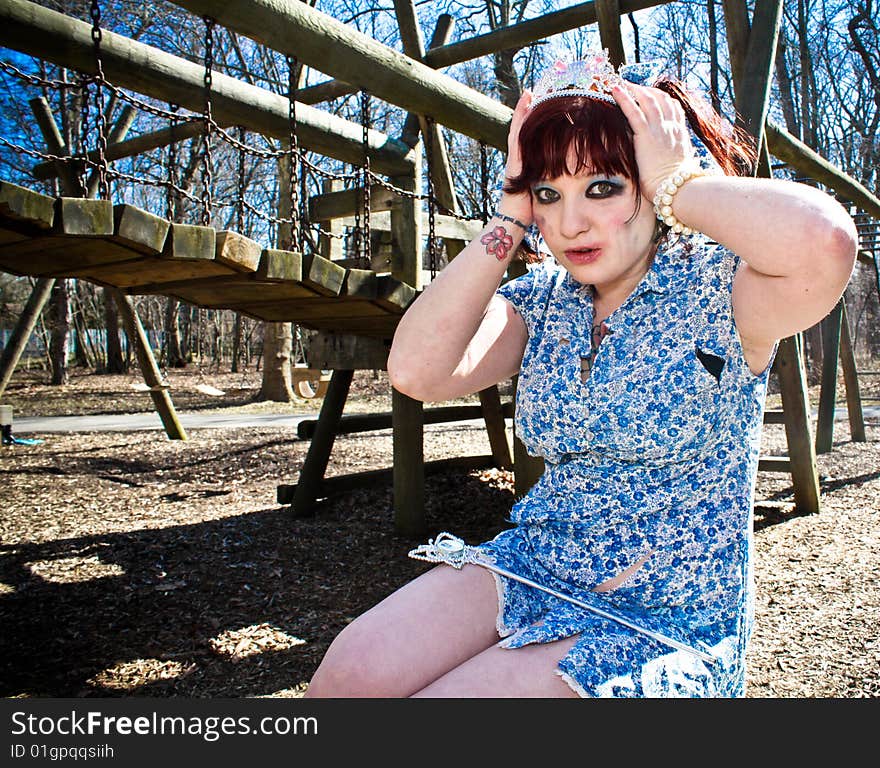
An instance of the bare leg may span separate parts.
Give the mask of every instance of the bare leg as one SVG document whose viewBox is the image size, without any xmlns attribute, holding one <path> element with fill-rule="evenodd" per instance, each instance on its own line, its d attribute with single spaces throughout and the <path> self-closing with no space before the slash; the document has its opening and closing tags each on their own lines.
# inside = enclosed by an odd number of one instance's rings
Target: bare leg
<svg viewBox="0 0 880 768">
<path fill-rule="evenodd" d="M 416 693 L 413 697 L 454 698 L 576 698 L 577 694 L 557 673 L 557 663 L 578 640 L 579 635 L 550 643 L 534 644 L 514 649 L 506 649 L 496 645 L 482 652 L 468 660 Z"/>
<path fill-rule="evenodd" d="M 469 564 L 459 570 L 441 564 L 395 592 L 347 626 L 332 643 L 309 685 L 306 697 L 404 697 L 409 696 L 491 646 L 500 639 L 496 630 L 498 602 L 494 576 L 483 568 Z"/>
</svg>

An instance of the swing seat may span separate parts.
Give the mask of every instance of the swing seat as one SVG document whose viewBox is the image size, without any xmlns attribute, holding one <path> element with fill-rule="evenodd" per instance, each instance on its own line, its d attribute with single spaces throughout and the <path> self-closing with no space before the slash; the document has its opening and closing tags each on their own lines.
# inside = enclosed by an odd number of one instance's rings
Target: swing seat
<svg viewBox="0 0 880 768">
<path fill-rule="evenodd" d="M 303 364 L 296 364 L 292 371 L 294 389 L 297 395 L 305 399 L 311 399 L 324 396 L 328 389 L 332 371 L 324 371 L 317 369 L 307 367 Z"/>
</svg>

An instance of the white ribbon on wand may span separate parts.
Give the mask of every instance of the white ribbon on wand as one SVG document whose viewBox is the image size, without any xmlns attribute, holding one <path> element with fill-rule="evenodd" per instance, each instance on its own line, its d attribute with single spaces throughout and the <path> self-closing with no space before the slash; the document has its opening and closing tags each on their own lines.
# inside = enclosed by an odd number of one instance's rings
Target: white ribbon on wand
<svg viewBox="0 0 880 768">
<path fill-rule="evenodd" d="M 559 599 L 566 601 L 601 617 L 618 623 L 668 646 L 694 655 L 712 665 L 718 661 L 715 656 L 650 629 L 642 627 L 625 618 L 609 612 L 495 565 L 483 559 L 474 556 L 472 547 L 466 546 L 462 539 L 445 532 L 438 535 L 436 539 L 409 552 L 411 558 L 434 562 L 441 562 L 459 568 L 468 563 L 482 567 L 497 574 L 514 580 L 547 593 Z"/>
</svg>

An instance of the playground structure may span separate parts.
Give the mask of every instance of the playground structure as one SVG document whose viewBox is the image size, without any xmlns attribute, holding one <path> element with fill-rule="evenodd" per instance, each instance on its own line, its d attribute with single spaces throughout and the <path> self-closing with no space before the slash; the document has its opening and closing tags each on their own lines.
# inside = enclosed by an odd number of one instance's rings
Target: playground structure
<svg viewBox="0 0 880 768">
<path fill-rule="evenodd" d="M 502 403 L 496 386 L 480 393 L 480 406 L 430 408 L 393 390 L 391 415 L 344 417 L 343 412 L 354 369 L 384 369 L 396 323 L 436 271 L 432 244 L 441 237 L 451 258 L 483 227 L 484 220 L 461 216 L 440 125 L 474 138 L 484 146 L 504 151 L 511 109 L 437 71 L 442 67 L 590 24 L 598 24 L 601 40 L 616 65 L 625 60 L 620 30 L 620 15 L 661 3 L 649 0 L 588 2 L 459 43 L 446 44 L 452 20 L 443 17 L 426 51 L 412 0 L 394 2 L 405 53 L 394 51 L 306 5 L 243 0 L 221 6 L 201 0 L 178 0 L 174 3 L 206 19 L 206 35 L 218 23 L 335 78 L 324 84 L 283 96 L 211 71 L 210 58 L 203 67 L 101 29 L 99 12 L 91 25 L 22 0 L 6 0 L 0 10 L 0 45 L 82 72 L 98 89 L 124 88 L 193 110 L 196 116 L 166 130 L 124 141 L 127 117 L 108 130 L 99 118 L 97 148 L 83 158 L 64 147 L 47 103 L 36 99 L 30 104 L 46 141 L 46 153 L 35 153 L 34 178 L 60 177 L 64 194 L 56 198 L 4 181 L 0 182 L 0 270 L 38 278 L 14 338 L 26 339 L 56 277 L 75 277 L 109 287 L 116 299 L 149 390 L 170 438 L 186 439 L 129 296 L 163 294 L 200 307 L 232 309 L 262 321 L 295 323 L 319 332 L 309 350 L 310 370 L 332 370 L 319 419 L 300 434 L 312 441 L 296 485 L 278 486 L 278 501 L 306 514 L 317 498 L 359 483 L 392 476 L 396 530 L 417 537 L 425 531 L 423 493 L 424 473 L 453 466 L 514 468 L 518 493 L 526 491 L 542 469 L 541 461 L 527 456 L 518 439 L 509 445 L 504 421 L 512 416 L 512 403 Z M 291 168 L 296 168 L 300 146 L 361 167 L 358 186 L 343 190 L 337 178 L 326 178 L 323 193 L 301 202 L 309 220 L 330 236 L 353 224 L 359 234 L 358 257 L 345 257 L 339 237 L 327 236 L 308 244 L 297 217 L 296 183 L 290 182 L 289 248 L 266 248 L 240 232 L 210 227 L 211 200 L 202 200 L 203 224 L 184 224 L 107 198 L 111 161 L 198 134 L 225 136 L 230 124 L 287 142 Z M 763 141 L 760 173 L 771 174 L 770 154 L 847 201 L 860 225 L 863 262 L 877 263 L 880 199 L 766 118 L 771 69 L 781 12 L 780 0 L 758 0 L 750 20 L 744 0 L 724 2 L 737 107 L 749 131 Z M 774 369 L 782 392 L 783 409 L 765 414 L 765 422 L 784 423 L 790 452 L 786 459 L 761 459 L 760 470 L 791 473 L 797 512 L 814 513 L 821 507 L 815 452 L 830 450 L 839 361 L 843 368 L 852 438 L 866 439 L 843 300 L 822 324 L 825 342 L 818 427 L 813 440 L 800 337 L 782 340 Z M 327 480 L 323 476 L 338 432 L 392 427 L 394 451 L 392 470 Z M 424 462 L 422 446 L 424 423 L 477 417 L 484 418 L 493 455 Z M 407 126 L 399 139 L 369 129 L 368 94 L 407 110 Z M 364 109 L 361 126 L 311 107 L 324 97 L 361 90 Z M 370 259 L 370 232 L 388 232 L 388 260 Z M 17 344 L 9 341 L 0 366 L 0 394 L 15 366 Z M 422 243 L 428 238 L 432 269 L 424 269 Z M 77 167 L 93 171 L 86 185 L 77 182 Z M 425 173 L 430 194 L 420 194 Z"/>
</svg>

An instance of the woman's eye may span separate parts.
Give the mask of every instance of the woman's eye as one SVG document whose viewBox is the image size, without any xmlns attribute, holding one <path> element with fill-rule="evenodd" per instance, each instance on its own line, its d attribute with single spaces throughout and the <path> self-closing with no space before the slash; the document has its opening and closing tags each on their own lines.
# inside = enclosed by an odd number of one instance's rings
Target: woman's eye
<svg viewBox="0 0 880 768">
<path fill-rule="evenodd" d="M 622 187 L 618 184 L 609 180 L 600 180 L 590 184 L 586 191 L 586 196 L 591 197 L 605 198 L 617 193 Z"/>
<path fill-rule="evenodd" d="M 540 203 L 551 203 L 557 201 L 559 198 L 559 194 L 550 188 L 540 187 L 533 190 L 534 198 Z"/>
</svg>

